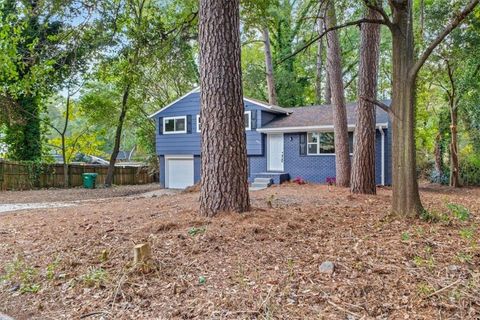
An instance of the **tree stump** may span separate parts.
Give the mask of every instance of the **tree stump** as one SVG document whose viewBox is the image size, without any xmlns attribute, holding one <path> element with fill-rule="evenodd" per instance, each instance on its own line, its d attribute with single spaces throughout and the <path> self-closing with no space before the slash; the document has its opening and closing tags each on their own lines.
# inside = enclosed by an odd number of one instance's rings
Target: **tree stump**
<svg viewBox="0 0 480 320">
<path fill-rule="evenodd" d="M 153 266 L 152 265 L 151 251 L 151 247 L 149 243 L 145 243 L 141 244 L 135 245 L 134 250 L 134 266 L 139 269 L 143 272 L 147 273 L 151 271 Z"/>
</svg>

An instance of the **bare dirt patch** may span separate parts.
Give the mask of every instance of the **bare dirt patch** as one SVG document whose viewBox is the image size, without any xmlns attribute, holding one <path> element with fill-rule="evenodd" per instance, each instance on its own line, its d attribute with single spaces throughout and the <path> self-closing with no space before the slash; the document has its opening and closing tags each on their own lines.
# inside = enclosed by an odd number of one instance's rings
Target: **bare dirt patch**
<svg viewBox="0 0 480 320">
<path fill-rule="evenodd" d="M 0 192 L 0 203 L 30 203 L 53 202 L 64 202 L 81 200 L 96 199 L 119 197 L 123 197 L 159 190 L 160 186 L 157 184 L 148 184 L 144 185 L 136 185 L 114 186 L 110 188 L 104 188 L 100 186 L 95 189 L 74 188 L 68 189 L 47 189 L 23 191 L 8 191 Z"/>
<path fill-rule="evenodd" d="M 480 314 L 480 260 L 478 227 L 480 223 L 480 189 L 438 190 L 431 186 L 422 192 L 422 198 L 430 213 L 424 216 L 436 223 L 388 216 L 392 191 L 382 188 L 377 196 L 351 196 L 347 190 L 324 186 L 288 184 L 252 193 L 253 211 L 245 214 L 223 214 L 213 220 L 197 216 L 198 192 L 182 193 L 167 197 L 114 199 L 68 208 L 40 209 L 41 215 L 34 211 L 0 217 L 0 276 L 0 311 L 20 319 L 166 319 L 322 319 L 476 319 Z M 147 274 L 136 273 L 131 266 L 133 244 L 147 241 L 151 244 L 157 271 Z M 459 211 L 447 208 L 448 203 L 462 204 L 470 213 L 469 218 L 461 222 Z M 320 273 L 319 266 L 325 261 L 331 261 L 335 264 L 334 274 Z"/>
</svg>

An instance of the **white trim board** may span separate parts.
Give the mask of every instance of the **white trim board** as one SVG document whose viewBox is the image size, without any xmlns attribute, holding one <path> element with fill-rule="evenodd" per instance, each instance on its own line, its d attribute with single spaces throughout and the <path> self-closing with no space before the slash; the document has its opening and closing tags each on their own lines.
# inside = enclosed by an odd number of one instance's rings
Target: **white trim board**
<svg viewBox="0 0 480 320">
<path fill-rule="evenodd" d="M 269 105 L 249 98 L 244 97 L 243 100 L 256 105 L 259 106 L 266 108 L 277 113 L 289 114 L 292 113 L 292 110 L 290 110 L 277 106 L 273 105 Z"/>
<path fill-rule="evenodd" d="M 289 127 L 267 128 L 258 128 L 257 130 L 258 132 L 273 133 L 279 133 L 294 132 L 317 131 L 331 131 L 335 128 L 334 127 L 333 125 L 323 125 L 319 126 L 305 126 Z M 388 128 L 388 123 L 380 123 L 376 125 L 377 130 L 378 129 Z M 355 125 L 348 125 L 348 130 L 350 131 L 354 131 L 355 127 Z"/>
</svg>

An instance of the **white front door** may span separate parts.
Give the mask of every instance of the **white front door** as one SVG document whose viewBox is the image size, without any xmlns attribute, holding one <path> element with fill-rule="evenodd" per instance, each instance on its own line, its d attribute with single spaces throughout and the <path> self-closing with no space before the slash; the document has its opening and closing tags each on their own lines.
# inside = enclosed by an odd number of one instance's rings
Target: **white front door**
<svg viewBox="0 0 480 320">
<path fill-rule="evenodd" d="M 284 140 L 283 133 L 279 134 L 271 134 L 267 135 L 267 137 L 268 171 L 284 171 Z"/>
</svg>

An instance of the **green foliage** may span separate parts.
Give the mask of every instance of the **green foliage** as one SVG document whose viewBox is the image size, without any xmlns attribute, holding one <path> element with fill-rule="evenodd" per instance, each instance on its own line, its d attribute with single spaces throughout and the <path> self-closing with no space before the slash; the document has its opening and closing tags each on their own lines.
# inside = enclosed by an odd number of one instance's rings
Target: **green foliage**
<svg viewBox="0 0 480 320">
<path fill-rule="evenodd" d="M 462 251 L 462 252 L 457 253 L 457 255 L 456 257 L 459 262 L 464 263 L 472 263 L 473 259 L 473 255 L 471 253 L 465 252 Z"/>
<path fill-rule="evenodd" d="M 464 239 L 468 240 L 472 240 L 473 239 L 476 232 L 476 228 L 474 227 L 465 227 L 467 228 L 462 228 L 459 232 L 460 236 Z"/>
<path fill-rule="evenodd" d="M 36 293 L 42 288 L 38 282 L 39 281 L 38 274 L 38 270 L 33 267 L 26 264 L 24 260 L 20 258 L 16 258 L 15 260 L 5 265 L 5 274 L 0 276 L 0 280 L 9 281 L 13 283 L 19 284 L 19 291 L 22 293 Z"/>
<path fill-rule="evenodd" d="M 449 203 L 448 202 L 447 207 L 454 216 L 461 221 L 467 221 L 469 218 L 470 220 L 470 212 L 467 208 L 462 205 L 453 203 Z"/>
<path fill-rule="evenodd" d="M 45 101 L 53 92 L 61 90 L 65 85 L 64 81 L 79 70 L 89 68 L 84 58 L 97 43 L 96 38 L 90 34 L 90 30 L 88 23 L 81 28 L 74 28 L 76 19 L 81 19 L 84 8 L 80 8 L 72 1 L 56 2 L 53 6 L 51 2 L 26 1 L 21 3 L 11 0 L 5 0 L 0 5 L 0 52 L 0 81 L 2 85 L 0 89 L 0 108 L 2 108 L 0 122 L 6 125 L 6 136 L 5 141 L 9 146 L 7 156 L 14 160 L 23 160 L 34 161 L 39 160 L 47 149 L 43 145 L 45 132 L 42 123 L 42 115 Z M 68 83 L 73 81 L 69 78 Z"/>
<path fill-rule="evenodd" d="M 480 186 L 480 153 L 474 150 L 478 147 L 475 147 L 473 143 L 472 145 L 464 148 L 464 156 L 460 158 L 460 175 L 463 185 L 468 186 Z"/>
<path fill-rule="evenodd" d="M 45 275 L 48 280 L 52 280 L 55 278 L 56 270 L 60 262 L 59 260 L 56 260 L 49 264 L 48 263 L 46 270 Z"/>
<path fill-rule="evenodd" d="M 433 293 L 435 290 L 431 285 L 425 282 L 424 282 L 417 284 L 417 291 L 420 296 L 425 297 Z"/>
<path fill-rule="evenodd" d="M 81 279 L 85 286 L 90 287 L 100 287 L 104 285 L 108 278 L 108 274 L 106 270 L 99 268 L 89 267 L 87 273 L 82 276 Z"/>
<path fill-rule="evenodd" d="M 409 241 L 411 237 L 408 231 L 406 231 L 402 233 L 401 236 L 401 240 L 405 242 Z"/>
<path fill-rule="evenodd" d="M 447 222 L 450 220 L 449 219 L 448 215 L 432 210 L 429 211 L 425 209 L 424 208 L 422 212 L 420 215 L 420 219 L 427 222 L 432 223 L 443 222 Z"/>
<path fill-rule="evenodd" d="M 206 231 L 206 227 L 202 227 L 198 228 L 196 227 L 192 227 L 188 230 L 188 234 L 192 237 L 194 237 L 200 234 L 204 234 Z"/>
</svg>

